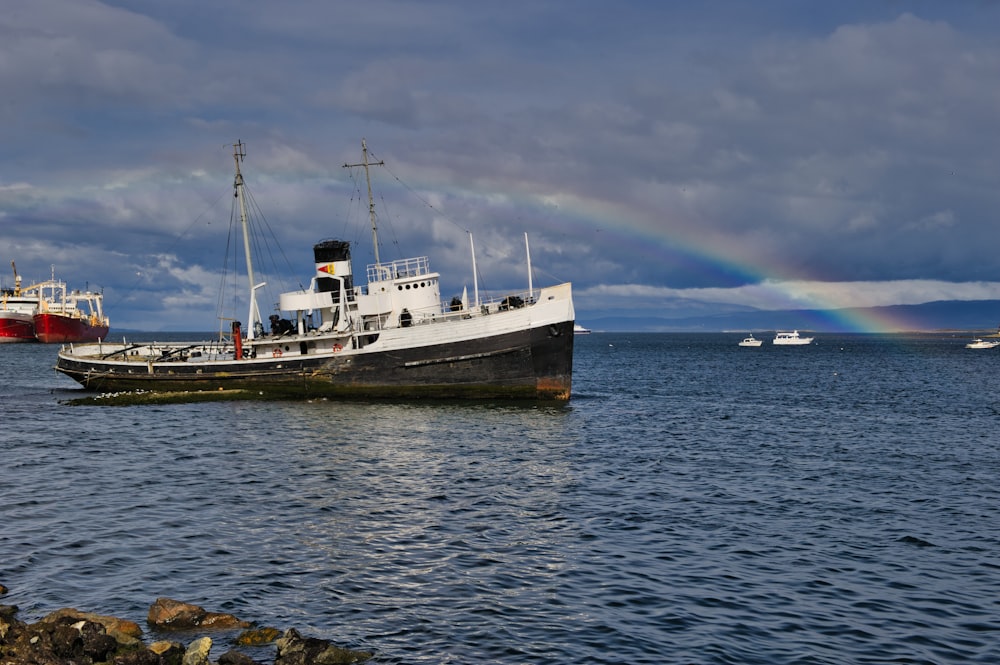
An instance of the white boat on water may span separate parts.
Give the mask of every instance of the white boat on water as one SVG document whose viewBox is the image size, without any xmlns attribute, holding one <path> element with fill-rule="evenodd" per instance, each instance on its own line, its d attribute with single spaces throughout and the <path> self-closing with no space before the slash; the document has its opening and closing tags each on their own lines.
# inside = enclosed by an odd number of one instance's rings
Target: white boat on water
<svg viewBox="0 0 1000 665">
<path fill-rule="evenodd" d="M 749 336 L 740 341 L 738 345 L 741 347 L 760 347 L 764 341 L 754 338 L 751 333 Z"/>
<path fill-rule="evenodd" d="M 589 334 L 591 333 L 591 330 L 586 328 L 579 324 L 574 324 L 574 334 L 580 335 Z"/>
<path fill-rule="evenodd" d="M 801 337 L 797 330 L 790 332 L 777 332 L 773 342 L 774 345 L 806 345 L 810 344 L 814 341 L 814 337 Z"/>
<path fill-rule="evenodd" d="M 973 349 L 990 349 L 1000 345 L 1000 340 L 985 340 L 981 338 L 976 338 L 971 342 L 966 344 L 964 348 Z"/>
<path fill-rule="evenodd" d="M 570 399 L 575 314 L 569 282 L 540 288 L 532 286 L 529 258 L 528 292 L 483 297 L 476 284 L 474 293 L 446 302 L 441 299 L 440 275 L 432 271 L 427 256 L 381 261 L 369 169 L 383 162 L 370 162 L 366 143 L 362 141 L 363 162 L 344 167 L 363 167 L 369 190 L 369 208 L 375 263 L 367 267 L 367 286 L 355 285 L 348 241 L 333 239 L 316 243 L 309 287 L 280 294 L 268 335 L 257 302 L 256 290 L 266 284 L 253 277 L 251 244 L 260 234 L 249 231 L 252 207 L 239 166 L 245 155 L 241 141 L 234 146 L 236 202 L 244 239 L 249 305 L 248 326 L 233 320 L 231 337 L 220 336 L 219 341 L 108 343 L 65 345 L 58 354 L 56 369 L 93 391 L 196 391 L 232 389 L 268 397 L 528 399 L 562 401 Z"/>
</svg>

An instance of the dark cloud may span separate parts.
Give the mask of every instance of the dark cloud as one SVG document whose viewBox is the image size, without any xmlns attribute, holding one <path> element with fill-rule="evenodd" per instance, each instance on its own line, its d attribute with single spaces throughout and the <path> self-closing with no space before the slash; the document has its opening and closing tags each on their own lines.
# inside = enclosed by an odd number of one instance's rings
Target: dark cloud
<svg viewBox="0 0 1000 665">
<path fill-rule="evenodd" d="M 117 321 L 136 327 L 183 328 L 215 321 L 210 294 L 218 287 L 230 213 L 233 141 L 247 142 L 247 179 L 291 261 L 307 278 L 311 243 L 333 235 L 355 240 L 358 271 L 370 254 L 364 196 L 341 164 L 358 161 L 361 137 L 388 166 L 377 175 L 383 240 L 401 254 L 429 255 L 453 292 L 472 282 L 467 231 L 473 231 L 479 267 L 490 286 L 506 290 L 525 281 L 523 232 L 529 231 L 535 273 L 575 281 L 581 307 L 660 307 L 693 289 L 721 307 L 747 301 L 747 286 L 767 290 L 776 302 L 798 302 L 794 285 L 828 280 L 830 299 L 838 284 L 862 281 L 887 303 L 942 296 L 983 298 L 984 284 L 999 283 L 996 168 L 999 52 L 994 38 L 1000 11 L 993 3 L 849 2 L 804 8 L 795 2 L 719 2 L 688 6 L 655 2 L 388 2 L 244 2 L 41 0 L 0 6 L 0 144 L 0 243 L 25 275 L 46 277 L 51 269 L 101 285 L 118 299 Z"/>
</svg>

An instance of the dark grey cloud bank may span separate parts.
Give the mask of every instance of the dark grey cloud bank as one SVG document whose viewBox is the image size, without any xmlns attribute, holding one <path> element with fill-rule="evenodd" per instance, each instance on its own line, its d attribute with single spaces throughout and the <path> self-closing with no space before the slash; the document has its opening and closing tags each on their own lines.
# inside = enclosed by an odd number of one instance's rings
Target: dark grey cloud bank
<svg viewBox="0 0 1000 665">
<path fill-rule="evenodd" d="M 349 225 L 358 211 L 355 184 L 341 164 L 358 161 L 361 136 L 389 166 L 379 176 L 386 241 L 404 254 L 427 254 L 455 293 L 471 283 L 466 229 L 474 233 L 479 263 L 489 288 L 516 288 L 523 284 L 523 232 L 528 231 L 537 277 L 573 280 L 581 316 L 665 310 L 691 300 L 707 308 L 857 306 L 1000 297 L 996 120 L 1000 106 L 999 6 L 991 2 L 703 3 L 613 2 L 259 2 L 114 2 L 43 0 L 0 4 L 0 248 L 27 278 L 44 279 L 52 268 L 75 285 L 102 286 L 116 326 L 147 329 L 213 329 L 223 239 L 229 218 L 232 142 L 248 143 L 247 178 L 290 259 L 308 276 L 309 246 L 320 238 L 345 234 L 358 242 L 358 262 L 366 260 L 367 230 Z"/>
</svg>

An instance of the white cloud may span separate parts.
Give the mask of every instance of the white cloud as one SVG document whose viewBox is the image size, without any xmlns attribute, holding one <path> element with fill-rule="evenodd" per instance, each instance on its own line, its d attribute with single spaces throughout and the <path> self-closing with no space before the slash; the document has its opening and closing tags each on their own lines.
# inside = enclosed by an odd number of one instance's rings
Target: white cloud
<svg viewBox="0 0 1000 665">
<path fill-rule="evenodd" d="M 635 284 L 595 285 L 578 290 L 577 295 L 582 299 L 593 302 L 600 301 L 612 307 L 617 300 L 649 306 L 658 302 L 681 299 L 724 305 L 735 305 L 763 310 L 806 309 L 825 309 L 859 307 L 872 307 L 903 304 L 919 304 L 947 300 L 1000 300 L 1000 282 L 972 282 L 958 283 L 933 280 L 902 280 L 862 282 L 786 281 L 767 280 L 763 282 L 728 288 L 694 288 L 680 289 Z"/>
</svg>

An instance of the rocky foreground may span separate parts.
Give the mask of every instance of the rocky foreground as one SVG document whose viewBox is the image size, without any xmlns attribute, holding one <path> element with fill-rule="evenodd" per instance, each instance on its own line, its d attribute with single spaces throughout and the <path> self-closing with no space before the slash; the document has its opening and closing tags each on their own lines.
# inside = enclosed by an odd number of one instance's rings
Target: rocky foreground
<svg viewBox="0 0 1000 665">
<path fill-rule="evenodd" d="M 0 665 L 211 665 L 252 665 L 260 663 L 238 649 L 230 649 L 215 659 L 210 658 L 214 640 L 207 633 L 219 634 L 229 631 L 240 631 L 234 642 L 237 646 L 260 647 L 273 644 L 275 649 L 274 665 L 335 665 L 364 662 L 374 654 L 339 647 L 326 640 L 302 637 L 294 628 L 282 632 L 273 628 L 260 628 L 229 614 L 209 612 L 198 606 L 160 597 L 151 605 L 146 621 L 157 633 L 176 632 L 192 638 L 187 644 L 172 640 L 161 640 L 146 644 L 142 639 L 143 631 L 137 623 L 128 620 L 66 608 L 55 611 L 35 623 L 28 624 L 17 619 L 18 607 L 0 604 Z M 7 590 L 0 584 L 0 596 Z"/>
</svg>

